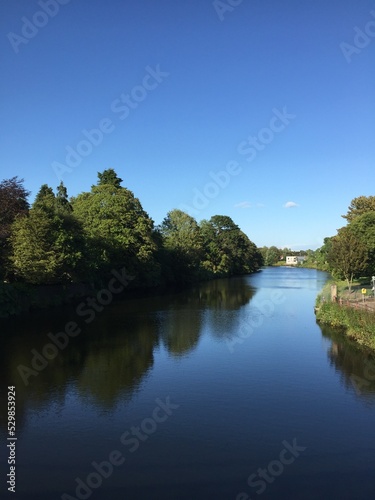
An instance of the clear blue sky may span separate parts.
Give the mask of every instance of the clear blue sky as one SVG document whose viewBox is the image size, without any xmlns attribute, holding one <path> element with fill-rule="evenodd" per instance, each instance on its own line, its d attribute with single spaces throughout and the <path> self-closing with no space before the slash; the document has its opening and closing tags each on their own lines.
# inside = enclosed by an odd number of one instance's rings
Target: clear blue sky
<svg viewBox="0 0 375 500">
<path fill-rule="evenodd" d="M 295 249 L 320 247 L 324 237 L 332 235 L 346 222 L 340 216 L 345 213 L 352 197 L 374 195 L 375 93 L 375 21 L 375 2 L 364 0 L 268 0 L 224 0 L 215 4 L 212 0 L 142 0 L 135 2 L 120 0 L 71 0 L 54 7 L 45 0 L 4 0 L 0 5 L 1 109 L 0 166 L 2 179 L 18 175 L 32 192 L 31 201 L 43 182 L 55 187 L 60 181 L 52 166 L 57 162 L 72 170 L 61 175 L 71 197 L 96 183 L 98 171 L 114 168 L 156 223 L 160 223 L 170 209 L 183 207 L 199 220 L 218 214 L 229 215 L 257 245 L 289 246 Z M 82 153 L 79 164 L 72 168 L 67 163 L 67 146 L 76 150 L 78 145 Z M 98 128 L 100 123 L 105 131 L 102 139 L 92 136 L 97 145 L 90 145 L 82 131 Z M 209 175 L 227 169 L 228 164 L 236 169 L 214 181 Z M 355 40 L 355 27 L 368 31 L 372 35 Z M 343 52 L 341 42 L 351 44 L 355 50 Z M 197 191 L 210 195 L 197 201 Z M 285 111 L 294 118 L 276 118 Z M 50 13 L 43 14 L 42 3 Z"/>
</svg>

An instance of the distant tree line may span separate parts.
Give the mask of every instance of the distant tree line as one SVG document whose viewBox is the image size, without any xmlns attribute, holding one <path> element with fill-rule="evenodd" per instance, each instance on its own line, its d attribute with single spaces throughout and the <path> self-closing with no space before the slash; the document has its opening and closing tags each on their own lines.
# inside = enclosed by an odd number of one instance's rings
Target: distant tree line
<svg viewBox="0 0 375 500">
<path fill-rule="evenodd" d="M 289 248 L 285 247 L 281 249 L 275 246 L 266 247 L 268 246 L 264 246 L 259 248 L 259 250 L 263 258 L 264 265 L 268 266 L 272 266 L 278 263 L 286 262 L 286 256 L 308 256 L 311 251 L 309 250 L 305 251 L 305 250 L 294 251 Z"/>
<path fill-rule="evenodd" d="M 89 283 L 95 285 L 103 283 L 111 269 L 126 267 L 128 274 L 133 275 L 132 286 L 145 287 L 173 284 L 185 284 L 196 281 L 254 272 L 262 266 L 264 258 L 256 246 L 228 216 L 216 215 L 198 223 L 193 217 L 178 209 L 170 211 L 160 225 L 156 226 L 139 201 L 130 190 L 122 186 L 122 181 L 112 168 L 98 174 L 98 182 L 89 190 L 69 199 L 66 187 L 61 182 L 56 192 L 46 184 L 42 185 L 31 206 L 27 201 L 30 193 L 23 187 L 23 180 L 16 177 L 0 182 L 0 279 L 11 283 L 20 282 L 37 285 L 48 284 Z"/>
</svg>

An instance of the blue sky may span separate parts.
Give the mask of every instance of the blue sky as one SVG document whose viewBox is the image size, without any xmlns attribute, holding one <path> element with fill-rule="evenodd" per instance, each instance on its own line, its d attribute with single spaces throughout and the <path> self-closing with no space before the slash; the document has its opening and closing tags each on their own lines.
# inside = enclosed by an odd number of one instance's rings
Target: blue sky
<svg viewBox="0 0 375 500">
<path fill-rule="evenodd" d="M 346 222 L 341 217 L 354 197 L 374 195 L 375 82 L 375 2 L 364 0 L 264 1 L 248 0 L 150 0 L 130 1 L 56 0 L 5 0 L 0 6 L 1 110 L 0 158 L 1 178 L 22 177 L 33 198 L 43 182 L 56 187 L 61 176 L 71 197 L 95 185 L 98 171 L 114 167 L 128 189 L 132 190 L 157 225 L 172 208 L 183 208 L 200 221 L 216 214 L 228 214 L 257 245 L 303 248 L 316 248 Z M 67 153 L 76 150 L 75 159 Z"/>
</svg>

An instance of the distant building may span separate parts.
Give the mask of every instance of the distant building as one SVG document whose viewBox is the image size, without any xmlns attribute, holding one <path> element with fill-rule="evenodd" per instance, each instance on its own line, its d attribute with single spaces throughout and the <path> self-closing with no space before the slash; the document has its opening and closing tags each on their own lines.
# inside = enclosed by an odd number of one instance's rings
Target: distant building
<svg viewBox="0 0 375 500">
<path fill-rule="evenodd" d="M 286 256 L 286 264 L 289 265 L 294 265 L 301 264 L 306 260 L 306 256 Z"/>
<path fill-rule="evenodd" d="M 296 256 L 286 256 L 286 264 L 289 265 L 296 265 L 298 263 L 297 258 Z"/>
</svg>

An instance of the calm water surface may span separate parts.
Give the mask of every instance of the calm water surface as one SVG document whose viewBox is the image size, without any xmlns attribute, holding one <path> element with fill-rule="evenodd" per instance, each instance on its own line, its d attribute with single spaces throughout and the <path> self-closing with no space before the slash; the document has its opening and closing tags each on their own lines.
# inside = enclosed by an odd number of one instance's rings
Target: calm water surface
<svg viewBox="0 0 375 500">
<path fill-rule="evenodd" d="M 7 491 L 6 411 L 7 385 L 15 385 L 17 393 L 17 442 L 16 499 L 167 499 L 179 500 L 322 499 L 358 500 L 375 498 L 375 378 L 372 357 L 346 341 L 336 332 L 321 328 L 316 324 L 313 308 L 316 296 L 328 276 L 314 269 L 267 268 L 254 275 L 201 284 L 181 293 L 116 302 L 104 309 L 89 325 L 71 309 L 1 323 L 0 404 L 1 461 L 0 498 L 13 498 Z M 76 321 L 83 331 L 43 369 L 29 376 L 25 385 L 18 367 L 31 367 L 32 349 L 41 352 L 49 340 L 47 334 L 62 331 L 68 321 Z"/>
</svg>

